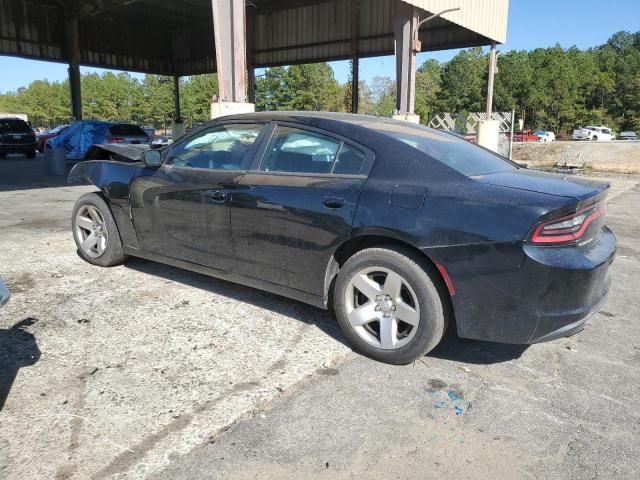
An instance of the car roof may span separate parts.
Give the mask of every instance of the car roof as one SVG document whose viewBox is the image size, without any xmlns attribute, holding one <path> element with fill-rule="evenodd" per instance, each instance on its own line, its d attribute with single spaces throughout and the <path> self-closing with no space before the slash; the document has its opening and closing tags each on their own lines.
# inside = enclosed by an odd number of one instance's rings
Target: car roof
<svg viewBox="0 0 640 480">
<path fill-rule="evenodd" d="M 311 123 L 318 120 L 327 120 L 337 122 L 361 125 L 383 121 L 390 120 L 385 118 L 368 115 L 334 112 L 300 111 L 271 111 L 267 112 L 261 112 L 232 115 L 219 118 L 215 120 L 241 120 L 245 121 L 250 120 L 263 121 L 267 120 L 280 121 L 290 121 L 300 123 Z"/>
</svg>

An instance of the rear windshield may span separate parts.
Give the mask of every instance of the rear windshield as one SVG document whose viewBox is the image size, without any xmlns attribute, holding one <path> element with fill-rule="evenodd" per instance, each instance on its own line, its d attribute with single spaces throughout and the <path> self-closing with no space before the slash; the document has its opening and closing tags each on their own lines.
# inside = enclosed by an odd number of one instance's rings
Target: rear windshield
<svg viewBox="0 0 640 480">
<path fill-rule="evenodd" d="M 142 129 L 142 128 L 136 125 L 128 124 L 118 124 L 110 127 L 110 130 L 113 135 L 134 136 L 146 136 L 146 133 Z"/>
<path fill-rule="evenodd" d="M 428 128 L 423 126 L 388 122 L 377 122 L 369 125 L 372 129 L 395 139 L 401 141 L 466 176 L 477 176 L 516 170 L 516 166 L 505 158 L 474 145 L 463 139 L 451 134 Z"/>
<path fill-rule="evenodd" d="M 22 120 L 16 119 L 0 119 L 0 132 L 16 132 L 27 133 L 32 131 L 28 124 Z"/>
</svg>

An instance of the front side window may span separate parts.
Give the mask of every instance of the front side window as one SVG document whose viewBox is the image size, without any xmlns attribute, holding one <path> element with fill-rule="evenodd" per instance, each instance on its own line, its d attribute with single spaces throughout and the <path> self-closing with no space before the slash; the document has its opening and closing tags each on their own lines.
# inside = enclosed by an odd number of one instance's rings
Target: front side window
<svg viewBox="0 0 640 480">
<path fill-rule="evenodd" d="M 246 155 L 256 140 L 263 126 L 256 124 L 229 124 L 216 126 L 206 129 L 187 139 L 172 150 L 165 164 L 184 167 L 227 170 L 240 170 Z"/>
</svg>

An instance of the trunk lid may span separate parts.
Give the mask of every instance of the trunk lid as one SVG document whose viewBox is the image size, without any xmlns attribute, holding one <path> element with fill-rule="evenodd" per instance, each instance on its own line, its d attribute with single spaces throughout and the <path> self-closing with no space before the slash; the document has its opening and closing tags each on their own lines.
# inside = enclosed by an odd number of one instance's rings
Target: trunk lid
<svg viewBox="0 0 640 480">
<path fill-rule="evenodd" d="M 515 171 L 490 174 L 471 178 L 477 181 L 492 185 L 558 196 L 575 199 L 581 203 L 592 198 L 596 201 L 605 195 L 610 184 L 575 177 L 538 171 L 520 169 Z"/>
</svg>

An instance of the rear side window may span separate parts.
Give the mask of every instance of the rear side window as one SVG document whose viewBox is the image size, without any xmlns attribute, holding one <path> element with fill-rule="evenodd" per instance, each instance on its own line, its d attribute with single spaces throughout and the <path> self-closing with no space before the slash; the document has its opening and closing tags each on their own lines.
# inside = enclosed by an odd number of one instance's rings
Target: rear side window
<svg viewBox="0 0 640 480">
<path fill-rule="evenodd" d="M 273 135 L 260 168 L 262 171 L 275 172 L 350 175 L 359 175 L 365 160 L 365 154 L 356 148 L 344 143 L 340 140 L 321 134 L 292 127 L 278 126 Z"/>
<path fill-rule="evenodd" d="M 417 125 L 407 125 L 393 122 L 380 122 L 371 125 L 371 128 L 383 134 L 400 141 L 424 153 L 433 159 L 451 168 L 468 177 L 477 176 L 516 170 L 518 168 L 505 158 L 474 145 L 465 140 L 454 135 Z"/>
<path fill-rule="evenodd" d="M 346 175 L 356 175 L 360 173 L 365 160 L 365 156 L 363 152 L 349 145 L 343 143 L 338 154 L 332 173 Z"/>
<path fill-rule="evenodd" d="M 320 134 L 290 127 L 278 126 L 273 135 L 265 157 L 261 165 L 262 171 L 302 173 L 330 174 L 340 146 L 341 142 Z"/>
<path fill-rule="evenodd" d="M 28 124 L 22 120 L 16 119 L 0 119 L 0 132 L 11 132 L 28 133 L 32 131 Z"/>
<path fill-rule="evenodd" d="M 118 124 L 110 127 L 110 131 L 112 135 L 133 136 L 146 136 L 146 134 L 142 128 L 136 125 L 128 124 Z"/>
</svg>

